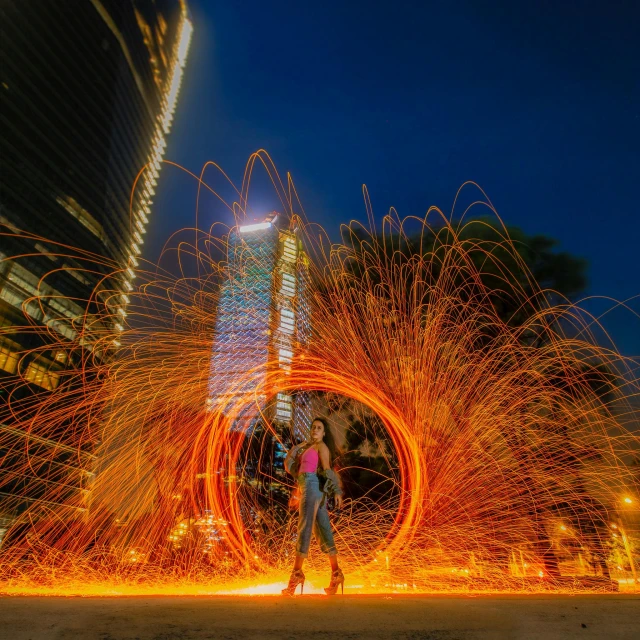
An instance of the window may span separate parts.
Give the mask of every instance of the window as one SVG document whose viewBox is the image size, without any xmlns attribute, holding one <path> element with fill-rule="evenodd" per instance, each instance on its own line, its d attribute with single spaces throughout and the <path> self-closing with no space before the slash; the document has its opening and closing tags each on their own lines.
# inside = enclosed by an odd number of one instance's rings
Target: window
<svg viewBox="0 0 640 640">
<path fill-rule="evenodd" d="M 101 224 L 85 209 L 72 197 L 66 196 L 65 198 L 57 197 L 56 200 L 60 205 L 94 235 L 98 238 L 105 244 L 107 244 L 107 238 L 104 230 Z"/>
<path fill-rule="evenodd" d="M 42 294 L 43 290 L 46 290 L 46 286 L 39 289 L 40 279 L 36 276 L 20 265 L 14 262 L 10 271 L 7 276 L 8 280 L 24 291 L 33 296 L 38 296 Z"/>
<path fill-rule="evenodd" d="M 28 304 L 25 311 L 35 319 L 42 320 L 43 316 L 40 307 L 40 303 L 44 303 L 51 309 L 68 318 L 77 318 L 83 316 L 83 308 L 58 291 L 52 288 L 35 275 L 19 264 L 13 263 L 7 279 L 11 284 L 7 283 L 0 293 L 1 298 L 18 308 L 22 308 L 23 301 L 29 297 L 39 298 Z M 75 270 L 68 273 L 75 274 Z"/>
<path fill-rule="evenodd" d="M 0 292 L 0 297 L 7 302 L 15 307 L 20 308 L 25 296 L 17 293 L 15 289 L 5 286 Z"/>
<path fill-rule="evenodd" d="M 291 297 L 295 296 L 296 286 L 296 280 L 294 275 L 287 273 L 282 273 L 282 278 L 281 293 L 286 296 Z"/>
<path fill-rule="evenodd" d="M 281 348 L 279 351 L 279 365 L 281 369 L 287 370 L 287 371 L 291 369 L 291 364 L 293 356 L 293 352 L 288 349 Z"/>
<path fill-rule="evenodd" d="M 294 329 L 294 319 L 295 317 L 293 311 L 285 308 L 281 310 L 280 326 L 280 330 L 281 330 L 287 333 L 293 333 Z"/>
<path fill-rule="evenodd" d="M 83 309 L 78 305 L 69 299 L 59 294 L 60 297 L 49 297 L 44 300 L 50 308 L 58 312 L 63 316 L 73 319 L 82 317 L 84 313 Z"/>
<path fill-rule="evenodd" d="M 54 262 L 57 262 L 57 258 L 56 256 L 51 254 L 53 253 L 51 249 L 49 249 L 40 243 L 35 243 L 35 248 L 43 254 L 45 254 L 47 258 Z"/>
<path fill-rule="evenodd" d="M 26 381 L 52 391 L 58 386 L 60 377 L 59 374 L 49 371 L 45 365 L 34 361 L 29 364 L 24 376 Z"/>
<path fill-rule="evenodd" d="M 295 239 L 291 238 L 285 238 L 284 242 L 282 258 L 288 262 L 295 262 L 297 257 L 297 245 Z"/>
<path fill-rule="evenodd" d="M 91 285 L 90 281 L 78 270 L 80 269 L 75 268 L 70 265 L 65 263 L 63 267 L 68 274 L 80 282 L 85 285 Z"/>
<path fill-rule="evenodd" d="M 290 395 L 282 393 L 277 393 L 276 410 L 276 417 L 282 420 L 291 420 L 292 416 L 292 398 Z"/>
<path fill-rule="evenodd" d="M 15 374 L 17 370 L 19 359 L 20 348 L 18 344 L 4 337 L 0 343 L 0 369 L 10 374 Z"/>
<path fill-rule="evenodd" d="M 57 332 L 65 337 L 70 340 L 74 340 L 77 336 L 77 332 L 69 326 L 66 322 L 56 319 L 47 319 L 47 325 L 53 328 Z"/>
</svg>

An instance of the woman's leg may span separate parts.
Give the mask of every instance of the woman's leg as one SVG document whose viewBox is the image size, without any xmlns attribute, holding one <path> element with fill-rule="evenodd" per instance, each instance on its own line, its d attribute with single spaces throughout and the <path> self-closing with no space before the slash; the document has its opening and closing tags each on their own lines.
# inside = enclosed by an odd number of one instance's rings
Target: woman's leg
<svg viewBox="0 0 640 640">
<path fill-rule="evenodd" d="M 332 571 L 339 568 L 336 548 L 332 529 L 328 512 L 325 505 L 321 504 L 318 508 L 316 515 L 314 526 L 314 532 L 320 544 L 322 552 L 328 554 L 331 565 Z"/>
<path fill-rule="evenodd" d="M 298 531 L 296 546 L 296 556 L 294 565 L 294 569 L 301 569 L 305 559 L 308 554 L 313 528 L 319 503 L 317 492 L 308 482 L 301 482 L 301 494 L 299 508 Z"/>
</svg>

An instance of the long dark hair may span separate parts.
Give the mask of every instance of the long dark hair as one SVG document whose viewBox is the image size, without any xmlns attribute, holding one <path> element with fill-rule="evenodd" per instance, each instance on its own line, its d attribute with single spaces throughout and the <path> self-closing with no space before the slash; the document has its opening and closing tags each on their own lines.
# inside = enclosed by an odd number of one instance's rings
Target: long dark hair
<svg viewBox="0 0 640 640">
<path fill-rule="evenodd" d="M 342 452 L 337 445 L 332 431 L 327 421 L 324 417 L 315 417 L 310 423 L 312 426 L 314 422 L 318 421 L 322 423 L 324 428 L 324 435 L 323 440 L 330 452 L 330 465 L 332 468 L 337 459 L 342 453 Z"/>
</svg>

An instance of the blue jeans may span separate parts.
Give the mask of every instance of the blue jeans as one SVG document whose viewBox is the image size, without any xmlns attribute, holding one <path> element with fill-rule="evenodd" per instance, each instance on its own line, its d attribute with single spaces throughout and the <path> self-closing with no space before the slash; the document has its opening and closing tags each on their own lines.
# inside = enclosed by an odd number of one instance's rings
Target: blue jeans
<svg viewBox="0 0 640 640">
<path fill-rule="evenodd" d="M 300 489 L 300 494 L 298 532 L 296 547 L 297 555 L 307 558 L 311 540 L 312 528 L 320 545 L 322 552 L 332 556 L 337 554 L 328 513 L 325 503 L 324 494 L 320 491 L 318 476 L 314 473 L 302 473 L 297 476 Z"/>
</svg>

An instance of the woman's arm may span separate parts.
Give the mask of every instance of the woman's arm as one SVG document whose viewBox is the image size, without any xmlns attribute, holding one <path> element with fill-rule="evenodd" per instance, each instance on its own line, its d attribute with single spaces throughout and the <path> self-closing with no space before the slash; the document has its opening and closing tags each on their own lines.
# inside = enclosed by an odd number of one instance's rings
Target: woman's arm
<svg viewBox="0 0 640 640">
<path fill-rule="evenodd" d="M 318 449 L 319 456 L 321 465 L 323 470 L 330 469 L 330 453 L 328 448 L 326 444 L 321 443 Z"/>
<path fill-rule="evenodd" d="M 320 463 L 328 480 L 330 480 L 333 484 L 335 492 L 334 495 L 337 509 L 341 509 L 343 501 L 342 490 L 338 474 L 330 467 L 330 453 L 328 448 L 323 442 L 318 449 Z"/>
</svg>

